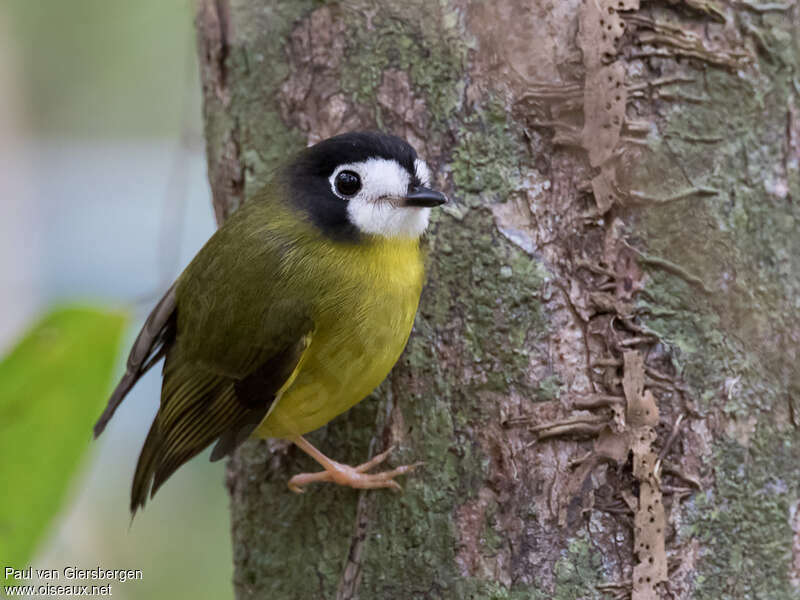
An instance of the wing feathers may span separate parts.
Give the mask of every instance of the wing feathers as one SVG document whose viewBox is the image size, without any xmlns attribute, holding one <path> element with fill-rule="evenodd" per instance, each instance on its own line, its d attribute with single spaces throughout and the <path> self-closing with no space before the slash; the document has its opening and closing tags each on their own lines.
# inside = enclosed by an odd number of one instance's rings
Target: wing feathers
<svg viewBox="0 0 800 600">
<path fill-rule="evenodd" d="M 168 347 L 174 339 L 176 330 L 176 284 L 173 284 L 151 312 L 136 339 L 129 355 L 125 373 L 110 397 L 106 408 L 94 426 L 94 435 L 96 439 L 103 431 L 116 410 L 130 390 L 141 377 L 146 372 L 166 353 Z"/>
<path fill-rule="evenodd" d="M 305 333 L 266 360 L 246 377 L 238 379 L 212 372 L 198 362 L 183 360 L 177 348 L 170 351 L 165 364 L 161 406 L 142 449 L 134 478 L 131 494 L 131 510 L 135 513 L 179 467 L 218 439 L 210 459 L 217 460 L 228 454 L 247 438 L 263 419 L 284 384 L 292 378 L 311 339 L 310 333 Z"/>
</svg>

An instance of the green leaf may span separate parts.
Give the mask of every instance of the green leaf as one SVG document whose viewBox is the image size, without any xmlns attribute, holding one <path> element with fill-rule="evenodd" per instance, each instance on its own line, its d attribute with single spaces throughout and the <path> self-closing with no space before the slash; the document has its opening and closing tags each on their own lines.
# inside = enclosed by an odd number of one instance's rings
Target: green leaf
<svg viewBox="0 0 800 600">
<path fill-rule="evenodd" d="M 0 559 L 1 563 L 21 569 L 25 567 L 42 536 L 62 504 L 70 480 L 90 446 L 92 425 L 106 402 L 113 370 L 127 318 L 124 314 L 77 307 L 55 309 L 41 320 L 0 363 Z"/>
</svg>

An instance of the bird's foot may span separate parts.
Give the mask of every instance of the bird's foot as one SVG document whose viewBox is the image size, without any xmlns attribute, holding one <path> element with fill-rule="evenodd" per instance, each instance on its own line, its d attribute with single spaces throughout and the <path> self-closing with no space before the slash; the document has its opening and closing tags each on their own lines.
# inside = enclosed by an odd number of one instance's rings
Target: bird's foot
<svg viewBox="0 0 800 600">
<path fill-rule="evenodd" d="M 368 473 L 368 471 L 386 460 L 394 448 L 390 448 L 384 452 L 377 455 L 367 462 L 355 467 L 339 463 L 330 459 L 321 460 L 313 453 L 309 452 L 326 470 L 314 473 L 304 473 L 293 476 L 288 483 L 289 489 L 296 493 L 304 493 L 303 487 L 311 483 L 320 482 L 329 482 L 360 489 L 388 488 L 401 492 L 401 487 L 393 478 L 410 472 L 424 463 L 419 462 L 409 465 L 404 465 L 388 471 L 377 473 Z M 303 445 L 298 444 L 304 450 L 308 451 Z"/>
</svg>

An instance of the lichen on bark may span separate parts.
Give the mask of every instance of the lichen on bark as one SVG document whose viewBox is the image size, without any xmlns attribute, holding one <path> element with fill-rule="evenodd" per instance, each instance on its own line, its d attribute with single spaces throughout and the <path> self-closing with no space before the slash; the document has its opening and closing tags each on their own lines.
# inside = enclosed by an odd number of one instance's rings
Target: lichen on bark
<svg viewBox="0 0 800 600">
<path fill-rule="evenodd" d="M 791 111 L 797 96 L 790 73 L 799 59 L 788 43 L 781 46 L 779 61 L 759 48 L 756 35 L 762 30 L 775 39 L 784 39 L 798 30 L 796 6 L 788 19 L 777 19 L 775 14 L 728 13 L 724 39 L 745 52 L 748 59 L 737 72 L 717 66 L 701 70 L 697 64 L 660 63 L 661 75 L 688 74 L 692 80 L 672 89 L 678 102 L 661 110 L 657 120 L 660 137 L 633 175 L 652 196 L 663 196 L 665 182 L 675 181 L 681 187 L 704 186 L 717 192 L 648 206 L 639 219 L 640 236 L 651 253 L 680 266 L 705 284 L 706 294 L 695 285 L 658 268 L 649 269 L 647 323 L 673 350 L 674 359 L 694 393 L 710 445 L 700 458 L 708 464 L 697 469 L 709 486 L 688 504 L 685 528 L 677 532 L 684 545 L 699 537 L 704 549 L 697 563 L 696 596 L 700 598 L 731 598 L 744 597 L 797 598 L 800 591 L 790 584 L 792 528 L 788 510 L 797 497 L 798 437 L 791 419 L 793 381 L 797 376 L 798 307 L 795 300 L 800 282 L 797 229 L 799 217 L 794 199 L 800 191 L 791 140 L 798 121 Z M 754 564 L 771 565 L 769 574 Z M 665 11 L 654 11 L 654 17 L 664 19 Z"/>
</svg>

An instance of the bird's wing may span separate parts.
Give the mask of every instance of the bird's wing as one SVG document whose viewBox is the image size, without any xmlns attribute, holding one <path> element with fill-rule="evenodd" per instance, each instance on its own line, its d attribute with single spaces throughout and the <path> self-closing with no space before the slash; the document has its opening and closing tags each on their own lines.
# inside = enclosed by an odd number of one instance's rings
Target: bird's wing
<svg viewBox="0 0 800 600">
<path fill-rule="evenodd" d="M 135 512 L 180 466 L 216 440 L 212 461 L 223 457 L 249 436 L 265 416 L 284 384 L 292 378 L 311 339 L 314 327 L 306 301 L 293 279 L 297 275 L 285 267 L 285 255 L 293 246 L 290 232 L 273 227 L 254 227 L 253 223 L 274 222 L 257 213 L 269 207 L 255 203 L 241 207 L 221 229 L 216 232 L 180 277 L 175 287 L 175 334 L 167 347 L 160 407 L 141 452 L 134 477 L 130 509 Z"/>
<path fill-rule="evenodd" d="M 218 460 L 231 452 L 250 435 L 266 415 L 278 392 L 291 377 L 311 339 L 310 331 L 272 355 L 248 375 L 238 380 L 203 368 L 194 363 L 181 360 L 179 355 L 169 354 L 165 363 L 161 406 L 141 451 L 134 477 L 131 493 L 131 509 L 134 513 L 178 468 L 212 443 L 217 442 L 210 459 Z"/>
<path fill-rule="evenodd" d="M 165 355 L 167 349 L 175 338 L 176 328 L 176 286 L 174 283 L 157 304 L 146 320 L 133 345 L 127 361 L 126 371 L 110 397 L 106 408 L 94 426 L 94 434 L 95 438 L 101 434 L 117 408 L 130 390 L 141 377 L 145 373 Z"/>
</svg>

